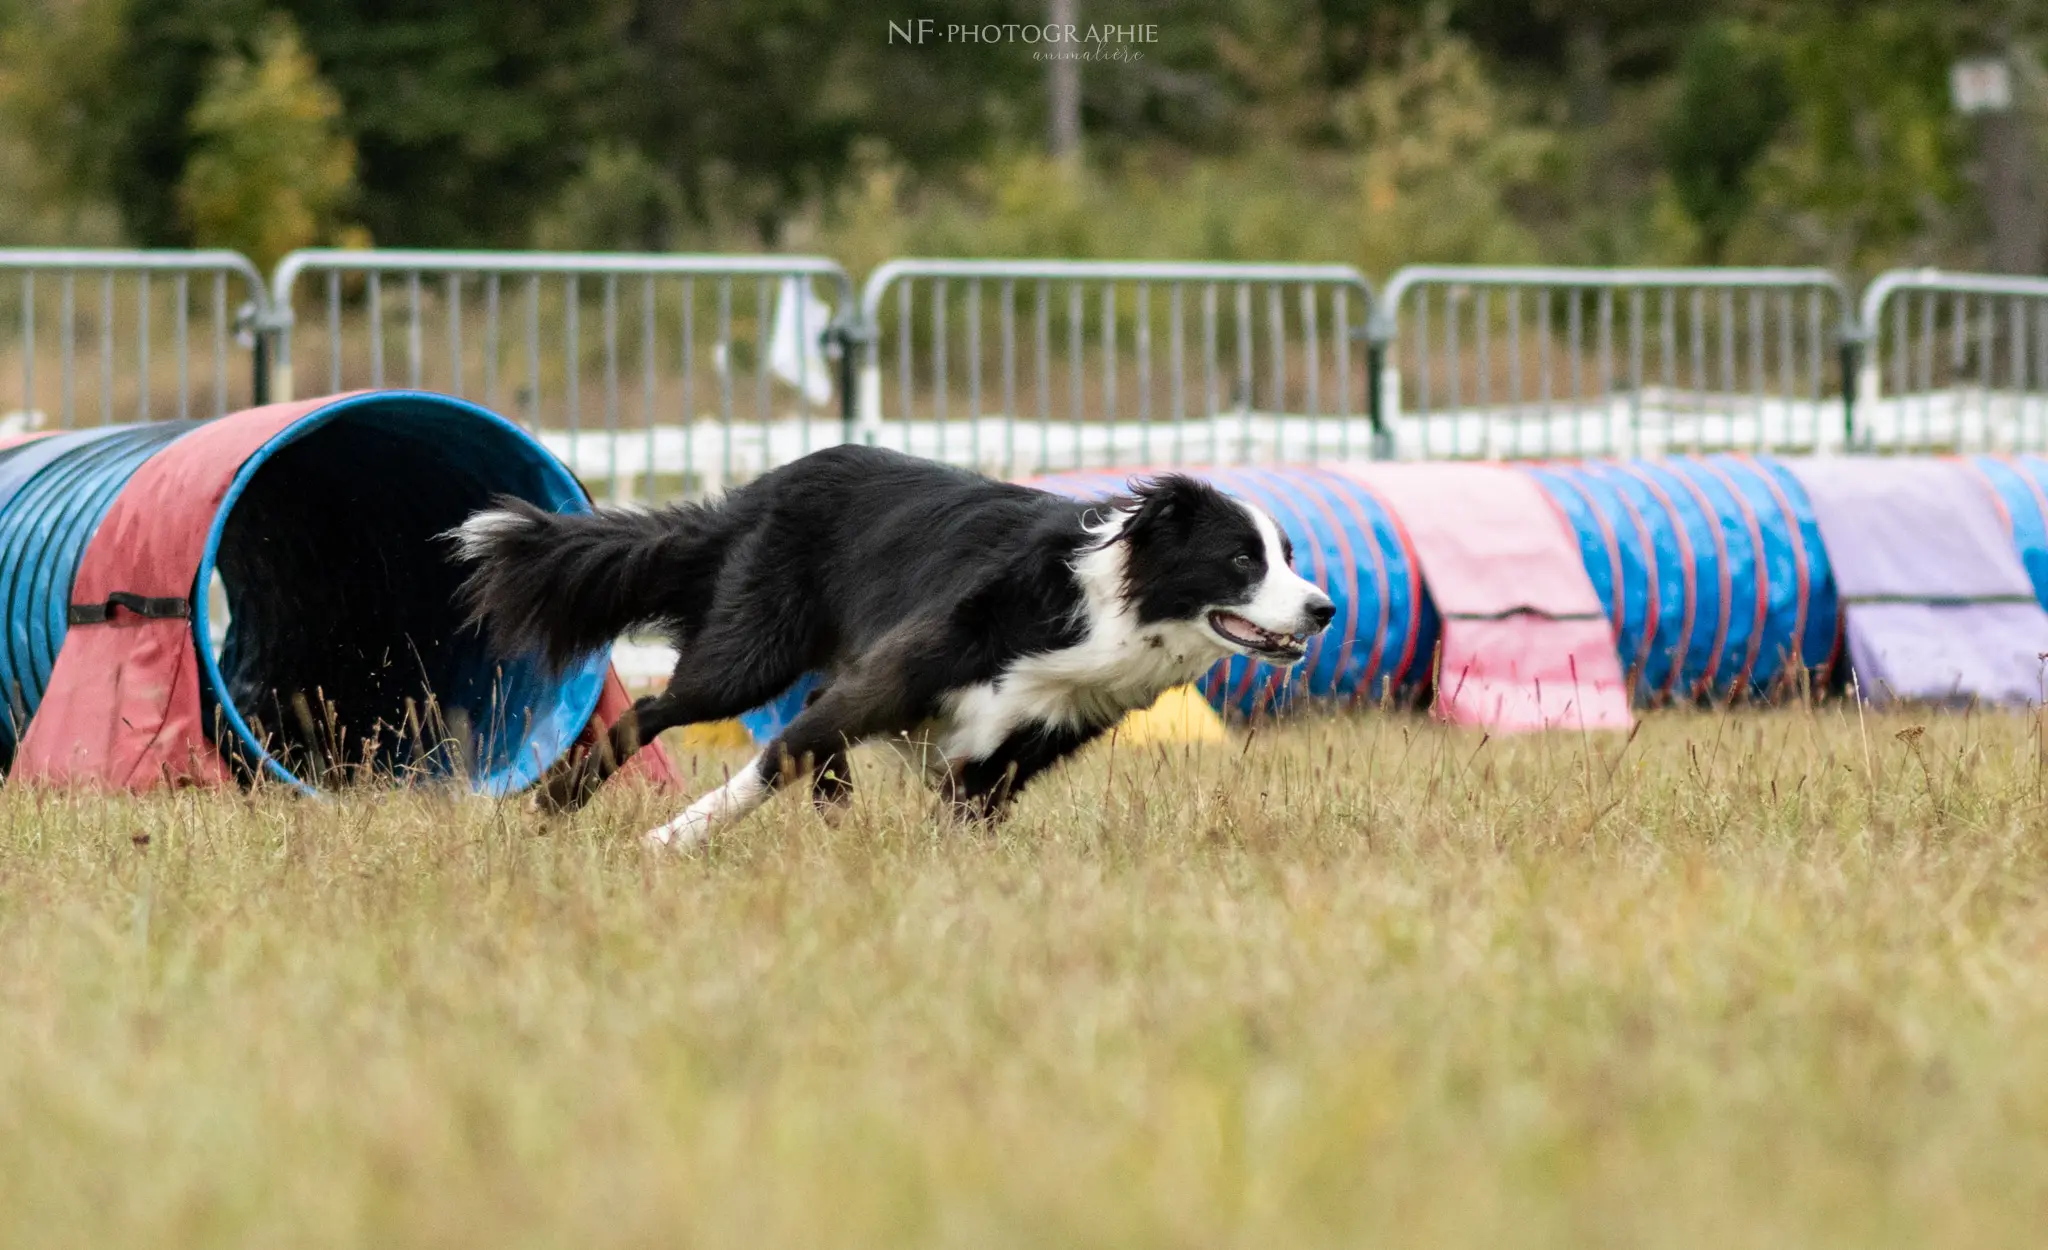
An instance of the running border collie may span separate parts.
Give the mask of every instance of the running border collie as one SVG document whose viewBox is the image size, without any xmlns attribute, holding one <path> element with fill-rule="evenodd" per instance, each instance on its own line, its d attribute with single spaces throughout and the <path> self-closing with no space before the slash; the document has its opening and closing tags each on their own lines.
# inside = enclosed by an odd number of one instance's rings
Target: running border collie
<svg viewBox="0 0 2048 1250">
<path fill-rule="evenodd" d="M 1131 483 L 1128 495 L 1087 503 L 881 449 L 845 445 L 807 455 L 711 503 L 559 515 L 504 498 L 454 531 L 458 557 L 472 566 L 462 591 L 468 609 L 507 653 L 537 651 L 557 668 L 635 628 L 660 627 L 680 654 L 665 691 L 639 700 L 595 749 L 566 759 L 540 781 L 535 803 L 550 812 L 576 809 L 645 742 L 673 727 L 733 717 L 773 699 L 809 670 L 827 675 L 811 701 L 747 767 L 646 837 L 650 843 L 684 849 L 754 809 L 778 788 L 809 773 L 813 798 L 828 813 L 851 799 L 846 749 L 877 737 L 923 745 L 932 777 L 955 813 L 970 820 L 994 818 L 1033 777 L 1231 653 L 1291 666 L 1335 615 L 1330 597 L 1291 569 L 1292 545 L 1267 513 L 1190 476 L 1169 474 Z"/>
</svg>

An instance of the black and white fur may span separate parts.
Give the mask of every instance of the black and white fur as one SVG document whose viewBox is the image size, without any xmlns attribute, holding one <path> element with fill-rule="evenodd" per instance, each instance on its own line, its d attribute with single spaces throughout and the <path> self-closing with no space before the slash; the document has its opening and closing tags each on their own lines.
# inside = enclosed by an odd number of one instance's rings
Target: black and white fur
<svg viewBox="0 0 2048 1250">
<path fill-rule="evenodd" d="M 1335 613 L 1329 597 L 1291 569 L 1291 545 L 1268 514 L 1193 478 L 1172 474 L 1137 483 L 1125 497 L 1089 504 L 880 449 L 846 446 L 813 453 L 708 504 L 558 516 L 510 499 L 472 516 L 456 532 L 460 558 L 474 566 L 463 590 L 469 607 L 507 652 L 538 650 L 558 667 L 636 627 L 664 628 L 680 655 L 665 691 L 639 700 L 596 751 L 561 763 L 543 782 L 539 802 L 554 811 L 576 808 L 642 744 L 671 727 L 730 718 L 773 699 L 807 671 L 823 670 L 827 681 L 783 733 L 732 779 L 647 836 L 652 843 L 685 848 L 754 809 L 785 781 L 811 770 L 813 798 L 826 809 L 850 799 L 845 750 L 866 739 L 917 741 L 936 753 L 933 774 L 957 813 L 991 818 L 1035 775 L 1232 652 L 1292 665 Z"/>
</svg>

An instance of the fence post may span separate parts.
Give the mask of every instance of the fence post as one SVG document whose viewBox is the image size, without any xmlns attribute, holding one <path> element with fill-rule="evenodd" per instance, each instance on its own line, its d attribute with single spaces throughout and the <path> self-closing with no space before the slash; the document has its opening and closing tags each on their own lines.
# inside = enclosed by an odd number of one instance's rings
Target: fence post
<svg viewBox="0 0 2048 1250">
<path fill-rule="evenodd" d="M 825 333 L 837 356 L 835 361 L 842 421 L 842 441 L 848 444 L 864 441 L 860 427 L 864 380 L 863 359 L 873 332 L 863 321 L 856 302 L 850 306 L 839 321 Z"/>
<path fill-rule="evenodd" d="M 259 329 L 253 334 L 252 351 L 252 406 L 260 407 L 270 403 L 271 377 L 269 354 L 269 341 L 267 333 Z"/>
<path fill-rule="evenodd" d="M 853 394 L 856 409 L 855 422 L 857 441 L 870 445 L 875 444 L 882 420 L 881 407 L 882 383 L 880 366 L 876 356 L 875 345 L 878 340 L 874 324 L 863 320 L 857 348 L 856 388 Z"/>
<path fill-rule="evenodd" d="M 1392 350 L 1396 332 L 1392 309 L 1376 302 L 1366 325 L 1369 415 L 1372 427 L 1372 458 L 1383 460 L 1395 459 L 1396 451 L 1392 429 L 1400 404 L 1398 367 L 1390 364 L 1395 358 Z"/>
<path fill-rule="evenodd" d="M 251 350 L 252 406 L 288 401 L 293 397 L 289 341 L 291 318 L 288 309 L 281 314 L 260 289 L 255 296 L 237 310 L 236 321 L 238 333 L 247 335 Z"/>
<path fill-rule="evenodd" d="M 234 336 L 237 342 L 246 342 L 251 349 L 251 406 L 262 406 L 270 402 L 271 382 L 268 335 L 263 314 L 263 293 L 259 287 L 252 297 L 236 308 L 233 321 Z"/>
<path fill-rule="evenodd" d="M 1844 450 L 1853 452 L 1857 445 L 1856 415 L 1858 402 L 1865 384 L 1866 357 L 1870 340 L 1870 329 L 1860 323 L 1853 308 L 1845 307 L 1842 324 L 1839 331 L 1839 351 L 1844 412 L 1843 417 Z"/>
</svg>

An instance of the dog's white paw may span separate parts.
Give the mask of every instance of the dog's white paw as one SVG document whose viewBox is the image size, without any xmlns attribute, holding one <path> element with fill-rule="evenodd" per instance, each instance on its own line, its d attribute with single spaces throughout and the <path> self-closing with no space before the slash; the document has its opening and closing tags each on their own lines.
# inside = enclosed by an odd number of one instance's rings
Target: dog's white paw
<svg viewBox="0 0 2048 1250">
<path fill-rule="evenodd" d="M 642 844 L 650 849 L 680 853 L 693 850 L 704 842 L 711 830 L 711 819 L 693 808 L 670 822 L 649 831 L 642 836 Z"/>
<path fill-rule="evenodd" d="M 702 843 L 716 826 L 736 821 L 759 806 L 771 791 L 762 775 L 758 758 L 722 786 L 700 797 L 676 818 L 642 836 L 644 845 L 681 852 L 693 849 Z"/>
</svg>

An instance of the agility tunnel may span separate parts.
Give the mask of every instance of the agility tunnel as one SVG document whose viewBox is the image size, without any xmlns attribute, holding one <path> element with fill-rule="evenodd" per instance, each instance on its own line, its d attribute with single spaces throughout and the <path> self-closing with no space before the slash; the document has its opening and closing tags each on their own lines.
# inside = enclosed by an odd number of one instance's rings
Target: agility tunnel
<svg viewBox="0 0 2048 1250">
<path fill-rule="evenodd" d="M 1811 459 L 1786 462 L 1811 497 L 1844 605 L 1848 651 L 1859 690 L 1870 700 L 2037 705 L 2043 700 L 2043 657 L 2048 655 L 2048 618 L 2022 556 L 2013 518 L 1985 468 L 1961 459 Z"/>
<path fill-rule="evenodd" d="M 1800 683 L 1828 682 L 1838 656 L 1840 610 L 1813 509 L 1799 481 L 1782 464 L 1735 455 L 1686 459 L 1536 465 L 1356 463 L 1322 467 L 1182 469 L 1263 507 L 1290 536 L 1297 568 L 1331 595 L 1339 616 L 1291 672 L 1236 656 L 1206 673 L 1198 688 L 1219 711 L 1245 719 L 1282 711 L 1305 699 L 1349 708 L 1430 697 L 1438 716 L 1502 730 L 1547 726 L 1621 727 L 1629 723 L 1629 706 L 1766 697 Z M 1094 470 L 1045 475 L 1029 483 L 1078 498 L 1106 498 L 1155 470 Z M 810 680 L 744 719 L 756 736 L 770 734 L 799 709 Z M 2048 576 L 2048 520 L 2043 521 L 2043 573 Z"/>
<path fill-rule="evenodd" d="M 1239 658 L 1209 674 L 1202 688 L 1219 707 L 1245 716 L 1298 695 L 1348 704 L 1434 689 L 1436 711 L 1447 719 L 1499 728 L 1626 724 L 1624 705 L 1762 698 L 1801 684 L 1828 683 L 1838 660 L 1840 609 L 1813 508 L 1797 478 L 1780 463 L 1738 455 L 1660 460 L 1505 466 L 1352 464 L 1319 469 L 1197 470 L 1193 472 L 1268 509 L 1296 542 L 1298 567 L 1332 595 L 1340 615 L 1291 679 Z M 1096 472 L 1045 477 L 1036 484 L 1079 496 L 1105 496 L 1145 473 Z M 2048 519 L 2044 519 L 2043 581 L 2048 581 Z M 1619 673 L 1609 663 L 1596 644 L 1603 634 Z M 1516 488 L 1516 478 L 1536 484 L 1540 493 Z"/>
<path fill-rule="evenodd" d="M 461 777 L 486 795 L 519 791 L 626 703 L 601 653 L 558 675 L 531 657 L 498 655 L 462 618 L 454 595 L 462 575 L 441 535 L 501 493 L 566 512 L 591 506 L 573 475 L 532 438 L 498 416 L 453 398 L 418 392 L 374 392 L 263 407 L 203 423 L 161 423 L 58 434 L 0 449 L 0 757 L 11 781 L 78 782 L 132 788 L 265 777 L 309 793 L 344 775 Z"/>
<path fill-rule="evenodd" d="M 1638 704 L 1765 698 L 1797 686 L 1828 688 L 1839 660 L 1840 608 L 1831 566 L 1811 502 L 1798 478 L 1780 462 L 1741 456 L 1718 456 L 1529 466 L 1525 471 L 1541 484 L 1578 536 L 1583 564 L 1606 610 L 1618 653 Z"/>
<path fill-rule="evenodd" d="M 517 427 L 458 399 L 418 392 L 374 392 L 266 407 L 203 423 L 164 423 L 32 436 L 0 444 L 0 763 L 11 780 L 145 786 L 268 778 L 308 792 L 350 775 L 461 777 L 485 794 L 517 792 L 629 706 L 601 654 L 557 675 L 531 657 L 494 655 L 454 602 L 461 573 L 440 536 L 501 493 L 567 512 L 591 506 L 569 470 Z M 1533 465 L 1381 464 L 1190 470 L 1269 512 L 1294 541 L 1297 567 L 1332 595 L 1339 616 L 1291 671 L 1233 657 L 1202 677 L 1199 693 L 1216 710 L 1251 719 L 1309 702 L 1351 707 L 1431 697 L 1440 717 L 1496 729 L 1627 725 L 1630 705 L 1735 701 L 1842 684 L 1853 666 L 1862 697 L 2040 704 L 2048 631 L 2048 461 L 2040 458 L 1780 460 L 1727 456 Z M 1109 497 L 1146 472 L 1101 470 L 1046 476 L 1034 484 L 1079 498 Z M 802 706 L 814 677 L 742 719 L 756 740 L 771 736 Z M 665 784 L 676 777 L 658 746 L 635 757 L 633 771 Z"/>
<path fill-rule="evenodd" d="M 1331 467 L 1189 469 L 1190 473 L 1259 506 L 1271 514 L 1295 545 L 1296 569 L 1331 595 L 1339 613 L 1329 629 L 1312 640 L 1305 659 L 1290 671 L 1234 656 L 1206 674 L 1197 687 L 1218 710 L 1249 719 L 1285 710 L 1303 698 L 1354 705 L 1406 698 L 1428 673 L 1442 623 L 1423 589 L 1422 571 L 1392 512 L 1374 492 L 1353 476 Z M 1146 473 L 1098 471 L 1045 476 L 1028 484 L 1078 498 L 1103 498 L 1117 493 Z"/>
<path fill-rule="evenodd" d="M 1538 484 L 1514 467 L 1483 463 L 1380 463 L 1347 468 L 1389 506 L 1421 569 L 1425 588 L 1443 624 L 1434 670 L 1436 715 L 1448 721 L 1510 731 L 1554 728 L 1627 729 L 1633 722 L 1628 691 L 1603 605 L 1582 562 L 1573 534 Z"/>
</svg>

